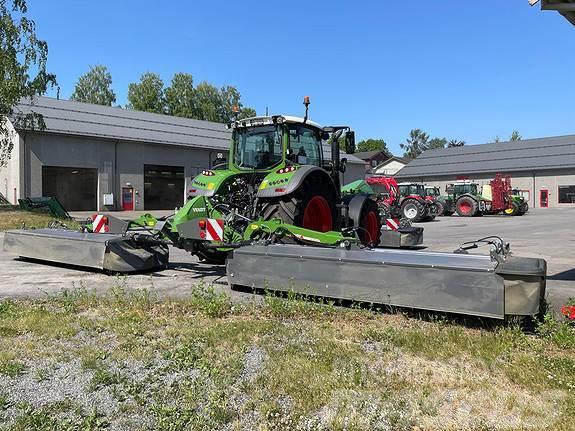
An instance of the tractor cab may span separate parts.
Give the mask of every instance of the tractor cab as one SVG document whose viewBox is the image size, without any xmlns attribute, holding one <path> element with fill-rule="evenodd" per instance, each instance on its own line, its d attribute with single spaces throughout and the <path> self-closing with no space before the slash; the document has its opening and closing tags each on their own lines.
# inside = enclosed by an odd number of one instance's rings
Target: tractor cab
<svg viewBox="0 0 575 431">
<path fill-rule="evenodd" d="M 230 155 L 229 169 L 238 173 L 248 171 L 269 171 L 289 165 L 305 165 L 322 166 L 323 162 L 322 139 L 326 135 L 322 127 L 315 123 L 302 118 L 286 116 L 254 117 L 232 123 L 232 143 Z"/>
<path fill-rule="evenodd" d="M 399 189 L 400 195 L 403 197 L 414 196 L 425 197 L 425 189 L 423 184 L 415 183 L 399 183 Z"/>
<path fill-rule="evenodd" d="M 449 184 L 446 188 L 446 192 L 450 195 L 461 196 L 459 195 L 468 194 L 477 195 L 481 194 L 479 190 L 478 184 L 471 182 L 466 180 L 466 181 L 457 182 L 452 184 Z"/>
</svg>

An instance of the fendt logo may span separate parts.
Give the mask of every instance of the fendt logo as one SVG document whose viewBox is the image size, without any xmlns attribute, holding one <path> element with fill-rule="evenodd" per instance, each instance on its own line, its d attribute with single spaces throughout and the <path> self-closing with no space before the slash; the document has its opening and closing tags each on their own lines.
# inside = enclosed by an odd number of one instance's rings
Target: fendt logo
<svg viewBox="0 0 575 431">
<path fill-rule="evenodd" d="M 206 208 L 204 207 L 202 208 L 192 208 L 192 212 L 206 212 Z"/>
</svg>

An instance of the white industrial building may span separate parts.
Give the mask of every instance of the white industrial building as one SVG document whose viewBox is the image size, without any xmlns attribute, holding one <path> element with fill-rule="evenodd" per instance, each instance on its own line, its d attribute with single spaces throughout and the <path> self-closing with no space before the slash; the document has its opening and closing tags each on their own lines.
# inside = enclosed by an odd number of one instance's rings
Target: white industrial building
<svg viewBox="0 0 575 431">
<path fill-rule="evenodd" d="M 46 127 L 42 131 L 13 130 L 13 150 L 7 166 L 0 169 L 0 193 L 10 202 L 16 204 L 18 199 L 25 197 L 56 196 L 68 210 L 145 210 L 172 209 L 184 203 L 192 178 L 204 169 L 210 168 L 219 153 L 227 153 L 231 134 L 223 124 L 97 105 L 40 97 L 32 103 L 23 100 L 14 110 L 24 113 L 35 112 L 42 115 Z M 364 177 L 363 161 L 347 154 L 348 170 L 344 176 L 346 183 Z"/>
</svg>

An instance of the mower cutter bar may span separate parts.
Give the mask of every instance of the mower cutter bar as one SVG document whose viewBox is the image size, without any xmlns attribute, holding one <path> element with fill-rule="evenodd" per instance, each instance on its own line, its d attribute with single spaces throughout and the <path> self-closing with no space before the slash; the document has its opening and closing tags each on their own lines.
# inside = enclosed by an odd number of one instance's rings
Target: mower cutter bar
<svg viewBox="0 0 575 431">
<path fill-rule="evenodd" d="M 90 268 L 112 272 L 125 273 L 161 269 L 168 264 L 169 253 L 167 245 L 151 236 L 139 234 L 129 235 L 88 233 L 59 229 L 30 229 L 28 230 L 10 230 L 5 233 L 4 242 L 4 251 L 11 254 L 26 258 Z"/>
<path fill-rule="evenodd" d="M 508 257 L 501 263 L 488 256 L 401 250 L 375 249 L 332 249 L 287 245 L 246 246 L 234 251 L 227 263 L 227 274 L 230 287 L 238 286 L 287 292 L 291 291 L 305 295 L 394 306 L 502 319 L 509 315 L 537 315 L 545 290 L 546 263 L 543 259 Z"/>
</svg>

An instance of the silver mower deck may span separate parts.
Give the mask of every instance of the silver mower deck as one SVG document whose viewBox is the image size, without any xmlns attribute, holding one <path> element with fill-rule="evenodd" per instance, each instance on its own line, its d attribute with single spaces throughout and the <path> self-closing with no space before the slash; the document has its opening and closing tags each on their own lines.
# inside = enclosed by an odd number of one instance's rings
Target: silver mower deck
<svg viewBox="0 0 575 431">
<path fill-rule="evenodd" d="M 59 229 L 30 229 L 28 230 L 13 230 L 5 232 L 4 243 L 4 251 L 11 254 L 21 257 L 90 268 L 112 272 L 125 273 L 161 269 L 167 265 L 169 256 L 167 246 L 159 244 L 137 241 L 132 235 L 104 234 L 86 233 L 75 231 Z"/>
<path fill-rule="evenodd" d="M 508 256 L 502 264 L 488 256 L 419 251 L 380 249 L 353 250 L 286 245 L 244 246 L 235 250 L 227 263 L 227 274 L 230 287 L 238 286 L 287 292 L 291 291 L 307 295 L 427 310 L 503 319 L 507 315 L 537 315 L 545 290 L 546 263 L 543 259 L 523 258 Z"/>
</svg>

